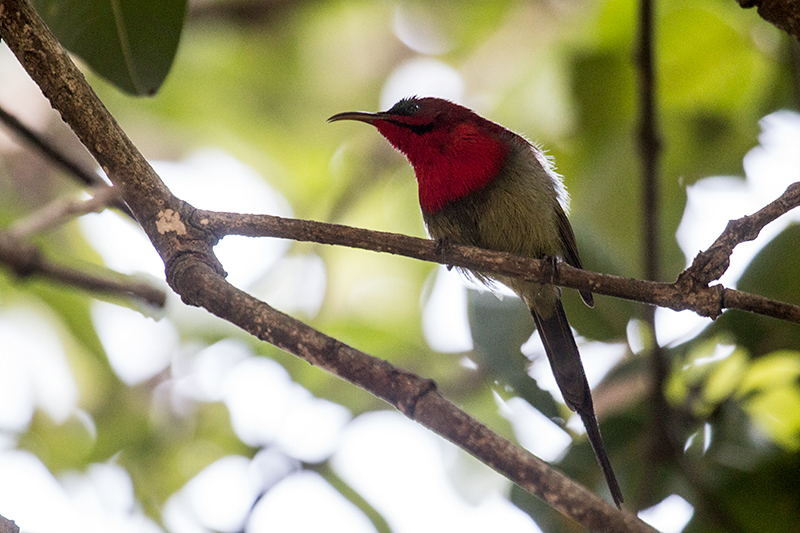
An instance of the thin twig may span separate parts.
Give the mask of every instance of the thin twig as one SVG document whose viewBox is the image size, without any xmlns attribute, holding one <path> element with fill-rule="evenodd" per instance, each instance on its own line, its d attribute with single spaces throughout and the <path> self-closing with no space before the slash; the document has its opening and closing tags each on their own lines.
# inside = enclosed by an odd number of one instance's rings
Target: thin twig
<svg viewBox="0 0 800 533">
<path fill-rule="evenodd" d="M 37 149 L 47 158 L 79 181 L 83 186 L 96 187 L 110 187 L 107 183 L 97 174 L 86 169 L 70 159 L 48 141 L 28 127 L 0 106 L 0 121 Z M 113 201 L 112 206 L 117 208 L 125 214 L 133 218 L 128 206 L 119 197 Z"/>
<path fill-rule="evenodd" d="M 642 168 L 642 216 L 644 229 L 642 236 L 644 278 L 651 280 L 659 280 L 661 276 L 660 267 L 661 263 L 659 165 L 661 146 L 661 140 L 658 133 L 656 101 L 656 77 L 653 46 L 654 40 L 654 0 L 639 0 L 639 38 L 636 59 L 639 82 L 639 114 L 638 145 Z M 674 457 L 676 448 L 670 429 L 672 417 L 671 409 L 664 395 L 664 385 L 669 373 L 669 365 L 666 352 L 656 343 L 650 343 L 649 361 L 651 378 L 650 401 L 649 461 L 658 465 Z M 648 307 L 642 310 L 642 317 L 649 330 L 655 332 L 655 307 Z M 642 494 L 646 500 L 649 494 Z"/>
<path fill-rule="evenodd" d="M 90 213 L 102 211 L 110 204 L 119 201 L 118 191 L 114 187 L 103 186 L 95 190 L 93 196 L 86 200 L 69 198 L 58 198 L 40 209 L 23 218 L 16 221 L 8 228 L 7 232 L 17 239 L 22 240 L 34 234 L 57 227 L 74 218 Z"/>
<path fill-rule="evenodd" d="M 659 157 L 661 149 L 661 142 L 657 128 L 655 81 L 656 77 L 653 56 L 653 39 L 654 27 L 653 0 L 641 0 L 639 15 L 639 40 L 637 58 L 639 81 L 639 115 L 638 142 L 642 165 L 642 210 L 644 225 L 643 241 L 645 278 L 656 281 L 660 279 L 660 224 Z"/>
<path fill-rule="evenodd" d="M 95 274 L 57 264 L 46 260 L 35 246 L 23 242 L 6 232 L 0 232 L 0 263 L 4 263 L 20 278 L 40 276 L 55 282 L 93 293 L 131 297 L 138 299 L 149 305 L 162 309 L 166 303 L 166 292 L 149 283 L 115 273 L 103 275 Z"/>
</svg>

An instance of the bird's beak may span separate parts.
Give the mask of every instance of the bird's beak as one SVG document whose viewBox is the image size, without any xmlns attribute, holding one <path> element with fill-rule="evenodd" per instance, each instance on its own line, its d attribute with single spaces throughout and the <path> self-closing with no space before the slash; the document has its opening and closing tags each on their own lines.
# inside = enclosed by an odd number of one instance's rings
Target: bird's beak
<svg viewBox="0 0 800 533">
<path fill-rule="evenodd" d="M 371 124 L 378 120 L 385 118 L 385 113 L 371 113 L 354 111 L 356 112 L 347 112 L 339 113 L 331 117 L 326 121 L 331 122 L 343 120 L 352 120 L 359 121 Z"/>
</svg>

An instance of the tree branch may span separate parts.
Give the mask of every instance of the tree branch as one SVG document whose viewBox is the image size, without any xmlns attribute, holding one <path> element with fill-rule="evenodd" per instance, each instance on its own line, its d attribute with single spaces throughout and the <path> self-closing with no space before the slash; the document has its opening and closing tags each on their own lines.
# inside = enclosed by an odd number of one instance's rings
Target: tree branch
<svg viewBox="0 0 800 533">
<path fill-rule="evenodd" d="M 644 227 L 642 247 L 644 255 L 644 270 L 646 279 L 659 280 L 660 254 L 660 203 L 658 162 L 661 149 L 661 140 L 657 131 L 657 124 L 655 94 L 656 83 L 653 56 L 653 0 L 641 0 L 639 4 L 639 42 L 637 54 L 637 70 L 640 79 L 639 90 L 640 119 L 637 138 L 642 165 L 642 212 Z"/>
<path fill-rule="evenodd" d="M 460 446 L 566 515 L 592 530 L 602 532 L 655 531 L 630 513 L 618 510 L 529 453 L 500 437 L 440 396 L 431 381 L 424 380 L 335 340 L 288 316 L 228 284 L 223 277 L 223 271 L 211 249 L 217 237 L 201 224 L 188 224 L 192 208 L 173 196 L 106 109 L 78 70 L 26 0 L 0 0 L 0 35 L 35 82 L 92 154 L 121 193 L 164 261 L 168 283 L 188 304 L 201 306 L 256 336 L 327 370 L 390 402 L 405 414 Z"/>
<path fill-rule="evenodd" d="M 70 159 L 48 141 L 32 130 L 0 106 L 0 119 L 6 126 L 35 147 L 46 157 L 66 171 L 84 185 L 97 188 L 101 187 L 110 188 L 108 184 L 99 176 L 93 172 L 87 170 Z M 118 197 L 112 201 L 112 206 L 117 208 L 132 218 L 132 214 L 125 203 Z"/>
<path fill-rule="evenodd" d="M 6 264 L 14 274 L 23 279 L 35 276 L 39 276 L 92 293 L 119 295 L 136 298 L 152 306 L 163 308 L 166 302 L 166 293 L 152 284 L 115 273 L 115 276 L 94 274 L 60 265 L 46 260 L 35 246 L 25 243 L 8 232 L 0 232 L 0 263 Z"/>
<path fill-rule="evenodd" d="M 95 190 L 91 198 L 84 200 L 69 198 L 58 198 L 40 209 L 16 221 L 7 231 L 17 239 L 22 239 L 39 232 L 59 226 L 72 219 L 90 213 L 102 211 L 111 203 L 118 203 L 119 199 L 116 189 L 105 185 Z"/>
<path fill-rule="evenodd" d="M 759 234 L 763 227 L 794 208 L 800 206 L 800 182 L 795 182 L 789 186 L 781 196 L 754 214 L 730 221 L 723 232 L 707 250 L 700 253 L 695 257 L 691 266 L 680 275 L 679 281 L 687 284 L 706 285 L 720 278 L 728 268 L 733 250 L 740 243 L 754 240 Z"/>
<path fill-rule="evenodd" d="M 656 87 L 656 76 L 654 56 L 654 0 L 639 0 L 639 29 L 636 68 L 639 80 L 639 123 L 637 139 L 641 164 L 643 237 L 642 241 L 644 278 L 655 281 L 660 280 L 661 226 L 659 163 L 662 146 L 657 124 Z M 669 372 L 669 363 L 666 350 L 656 343 L 651 343 L 648 360 L 651 377 L 649 395 L 650 400 L 649 439 L 646 460 L 655 465 L 663 464 L 676 455 L 676 448 L 671 430 L 673 417 L 672 411 L 664 395 L 664 388 Z M 642 310 L 642 318 L 651 332 L 655 330 L 655 308 L 650 307 Z M 653 479 L 645 480 L 644 492 L 651 491 Z"/>
<path fill-rule="evenodd" d="M 322 333 L 295 319 L 278 311 L 226 282 L 205 264 L 197 262 L 187 257 L 174 266 L 173 273 L 177 291 L 189 302 L 201 302 L 210 312 L 227 320 L 253 335 L 355 384 L 396 407 L 400 412 L 446 438 L 566 515 L 576 520 L 590 530 L 599 532 L 644 531 L 653 532 L 651 528 L 627 511 L 620 511 L 526 451 L 501 437 L 441 396 L 434 383 L 366 354 Z"/>
<path fill-rule="evenodd" d="M 19 533 L 20 531 L 19 527 L 15 523 L 15 522 L 4 517 L 0 515 L 0 533 Z"/>
<path fill-rule="evenodd" d="M 392 233 L 375 231 L 334 224 L 264 215 L 230 213 L 196 210 L 188 217 L 191 225 L 209 230 L 220 239 L 226 235 L 240 235 L 254 237 L 275 237 L 322 244 L 339 245 L 405 256 L 411 258 L 557 285 L 669 308 L 677 311 L 691 310 L 702 316 L 717 318 L 724 309 L 737 309 L 770 316 L 800 324 L 800 306 L 786 303 L 716 285 L 704 286 L 692 283 L 682 278 L 673 283 L 640 280 L 582 270 L 560 262 L 553 267 L 552 261 L 521 257 L 465 246 L 443 243 Z"/>
</svg>

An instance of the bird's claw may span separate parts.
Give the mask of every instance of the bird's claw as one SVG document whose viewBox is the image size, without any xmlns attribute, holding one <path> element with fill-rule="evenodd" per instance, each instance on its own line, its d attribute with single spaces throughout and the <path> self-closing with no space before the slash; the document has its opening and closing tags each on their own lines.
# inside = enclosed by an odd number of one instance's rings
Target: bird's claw
<svg viewBox="0 0 800 533">
<path fill-rule="evenodd" d="M 549 263 L 548 267 L 549 273 L 550 283 L 554 285 L 557 272 L 557 263 L 558 261 L 556 257 L 552 256 L 546 256 L 541 258 Z"/>
<path fill-rule="evenodd" d="M 449 250 L 453 243 L 449 236 L 444 236 L 436 239 L 436 243 L 435 252 L 437 256 L 444 258 L 447 254 Z M 452 270 L 453 266 L 454 265 L 446 264 L 445 265 L 448 271 Z"/>
</svg>

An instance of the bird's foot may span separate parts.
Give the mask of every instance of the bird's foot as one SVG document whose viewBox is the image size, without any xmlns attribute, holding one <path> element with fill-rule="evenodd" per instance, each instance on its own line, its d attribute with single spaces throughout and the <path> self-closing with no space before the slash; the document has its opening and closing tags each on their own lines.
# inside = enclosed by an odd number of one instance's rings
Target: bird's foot
<svg viewBox="0 0 800 533">
<path fill-rule="evenodd" d="M 435 251 L 436 255 L 445 260 L 453 243 L 449 236 L 443 236 L 445 237 L 440 237 L 435 240 L 436 244 Z M 448 271 L 452 270 L 453 265 L 444 263 Z"/>
<path fill-rule="evenodd" d="M 557 265 L 558 261 L 556 257 L 552 256 L 546 256 L 541 258 L 549 264 L 546 271 L 549 275 L 550 283 L 554 285 L 557 272 Z"/>
</svg>

